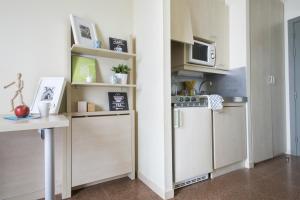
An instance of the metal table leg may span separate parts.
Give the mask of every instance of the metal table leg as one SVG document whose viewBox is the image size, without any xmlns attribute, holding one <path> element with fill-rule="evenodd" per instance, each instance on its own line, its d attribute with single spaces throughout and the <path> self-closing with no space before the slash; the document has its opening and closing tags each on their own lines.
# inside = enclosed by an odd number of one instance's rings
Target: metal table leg
<svg viewBox="0 0 300 200">
<path fill-rule="evenodd" d="M 47 129 L 42 129 L 42 139 L 44 139 L 44 152 L 45 172 L 45 200 L 54 200 L 55 198 L 55 168 L 54 149 L 54 133 L 53 128 L 49 128 Z"/>
</svg>

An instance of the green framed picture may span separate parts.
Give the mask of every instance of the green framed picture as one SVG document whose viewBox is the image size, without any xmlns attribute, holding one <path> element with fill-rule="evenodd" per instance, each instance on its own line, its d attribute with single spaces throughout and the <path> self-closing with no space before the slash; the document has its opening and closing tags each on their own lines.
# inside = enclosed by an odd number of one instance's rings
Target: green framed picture
<svg viewBox="0 0 300 200">
<path fill-rule="evenodd" d="M 85 57 L 74 55 L 72 55 L 72 61 L 71 59 L 72 65 L 72 82 L 96 82 L 96 59 Z"/>
</svg>

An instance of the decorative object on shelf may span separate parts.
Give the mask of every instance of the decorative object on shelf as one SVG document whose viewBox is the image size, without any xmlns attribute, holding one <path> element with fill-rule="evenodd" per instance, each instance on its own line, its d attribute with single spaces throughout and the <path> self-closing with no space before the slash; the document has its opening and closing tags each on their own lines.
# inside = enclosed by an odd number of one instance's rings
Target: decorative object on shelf
<svg viewBox="0 0 300 200">
<path fill-rule="evenodd" d="M 6 89 L 14 85 L 16 85 L 16 89 L 15 94 L 11 100 L 11 111 L 13 112 L 15 110 L 15 106 L 14 103 L 15 99 L 19 96 L 20 97 L 21 105 L 25 105 L 23 98 L 22 91 L 24 87 L 24 81 L 22 79 L 22 75 L 21 73 L 17 73 L 17 80 L 13 81 L 5 86 L 4 85 L 4 89 Z"/>
<path fill-rule="evenodd" d="M 28 106 L 24 105 L 21 105 L 17 106 L 14 110 L 15 116 L 19 118 L 23 118 L 27 117 L 30 113 L 30 110 Z"/>
<path fill-rule="evenodd" d="M 186 81 L 184 82 L 185 88 L 186 89 L 189 96 L 195 96 L 196 94 L 196 88 L 195 90 L 196 81 L 194 80 L 190 81 Z"/>
<path fill-rule="evenodd" d="M 78 103 L 78 112 L 87 112 L 87 105 L 88 105 L 86 101 L 78 101 L 77 105 Z"/>
<path fill-rule="evenodd" d="M 123 92 L 108 92 L 109 102 L 109 107 L 110 111 L 119 111 L 128 110 L 128 104 L 127 93 Z"/>
<path fill-rule="evenodd" d="M 81 45 L 92 48 L 94 47 L 94 42 L 98 40 L 96 32 L 95 24 L 92 22 L 88 20 L 72 15 L 70 15 L 70 19 L 72 28 L 73 35 L 75 43 Z"/>
<path fill-rule="evenodd" d="M 87 105 L 87 112 L 95 112 L 96 111 L 95 107 L 96 107 L 94 103 L 89 102 Z"/>
<path fill-rule="evenodd" d="M 118 82 L 118 80 L 116 76 L 115 75 L 115 74 L 111 76 L 110 80 L 111 84 L 117 84 Z"/>
<path fill-rule="evenodd" d="M 111 38 L 110 36 L 109 40 L 110 50 L 112 50 L 120 52 L 128 52 L 127 41 L 125 40 L 115 38 Z"/>
<path fill-rule="evenodd" d="M 50 103 L 50 111 L 48 111 L 52 114 L 57 114 L 59 110 L 61 102 L 65 87 L 66 83 L 65 79 L 62 77 L 45 77 L 40 79 L 37 90 L 35 94 L 34 101 L 31 107 L 31 113 L 39 113 L 39 103 L 42 102 L 46 103 Z"/>
<path fill-rule="evenodd" d="M 49 117 L 50 108 L 51 104 L 49 102 L 45 102 L 41 101 L 43 102 L 39 102 L 38 106 L 39 112 L 41 117 Z"/>
<path fill-rule="evenodd" d="M 4 119 L 14 121 L 28 120 L 35 119 L 39 119 L 40 117 L 40 115 L 34 115 L 30 114 L 27 116 L 22 118 L 18 117 L 15 115 L 7 115 L 3 117 Z"/>
<path fill-rule="evenodd" d="M 118 84 L 127 84 L 128 74 L 130 72 L 130 68 L 127 65 L 123 64 L 119 64 L 116 68 L 115 65 L 112 69 L 113 73 L 114 71 L 115 73 L 114 77 L 115 75 Z"/>
<path fill-rule="evenodd" d="M 95 41 L 94 42 L 94 46 L 92 47 L 97 48 L 101 48 L 101 41 L 97 40 Z"/>
<path fill-rule="evenodd" d="M 91 83 L 96 81 L 96 59 L 79 56 L 73 55 L 72 58 L 72 82 L 82 82 Z"/>
</svg>

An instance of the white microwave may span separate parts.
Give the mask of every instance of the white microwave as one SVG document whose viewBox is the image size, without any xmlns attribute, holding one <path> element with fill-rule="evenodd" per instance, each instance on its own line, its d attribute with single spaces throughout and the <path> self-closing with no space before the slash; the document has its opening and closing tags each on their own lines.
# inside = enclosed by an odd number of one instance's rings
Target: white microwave
<svg viewBox="0 0 300 200">
<path fill-rule="evenodd" d="M 194 44 L 188 44 L 188 49 L 187 47 L 188 53 L 187 52 L 188 59 L 188 63 L 198 64 L 203 65 L 215 67 L 216 52 L 216 48 L 215 44 L 211 44 L 196 40 L 194 40 Z"/>
</svg>

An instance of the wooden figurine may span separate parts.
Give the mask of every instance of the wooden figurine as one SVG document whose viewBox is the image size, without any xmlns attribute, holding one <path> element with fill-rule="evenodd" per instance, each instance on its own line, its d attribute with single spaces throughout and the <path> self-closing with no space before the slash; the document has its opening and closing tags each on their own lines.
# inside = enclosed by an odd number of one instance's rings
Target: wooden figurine
<svg viewBox="0 0 300 200">
<path fill-rule="evenodd" d="M 16 85 L 17 89 L 15 93 L 15 94 L 11 100 L 11 106 L 13 112 L 15 108 L 14 104 L 14 101 L 19 95 L 22 105 L 26 105 L 25 104 L 23 100 L 23 98 L 22 91 L 24 87 L 24 83 L 22 79 L 22 75 L 23 74 L 19 73 L 17 75 L 17 80 L 12 82 L 5 86 L 4 85 L 4 89 L 6 89 L 14 85 Z"/>
</svg>

